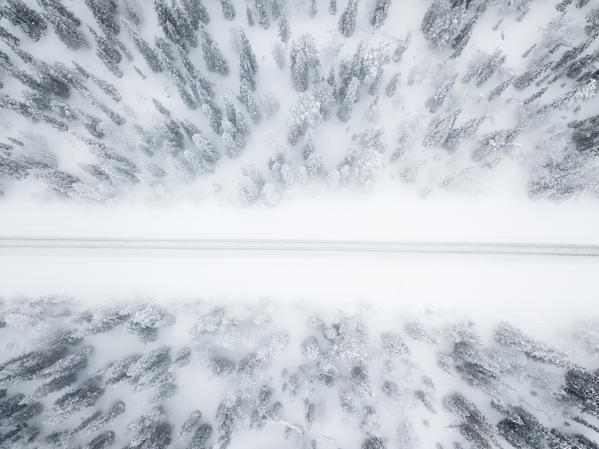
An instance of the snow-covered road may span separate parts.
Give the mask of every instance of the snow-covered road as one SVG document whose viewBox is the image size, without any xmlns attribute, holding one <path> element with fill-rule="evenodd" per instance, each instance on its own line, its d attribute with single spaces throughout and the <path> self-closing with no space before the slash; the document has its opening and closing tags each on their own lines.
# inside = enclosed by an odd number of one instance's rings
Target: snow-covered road
<svg viewBox="0 0 599 449">
<path fill-rule="evenodd" d="M 138 251 L 151 250 L 183 251 L 187 252 L 200 251 L 281 253 L 302 253 L 306 252 L 329 253 L 403 253 L 426 254 L 465 254 L 498 255 L 563 256 L 582 256 L 599 257 L 599 245 L 566 244 L 527 242 L 432 242 L 333 240 L 247 239 L 157 239 L 57 238 L 0 237 L 0 251 L 31 250 L 61 250 L 68 249 L 93 250 L 133 250 Z"/>
</svg>

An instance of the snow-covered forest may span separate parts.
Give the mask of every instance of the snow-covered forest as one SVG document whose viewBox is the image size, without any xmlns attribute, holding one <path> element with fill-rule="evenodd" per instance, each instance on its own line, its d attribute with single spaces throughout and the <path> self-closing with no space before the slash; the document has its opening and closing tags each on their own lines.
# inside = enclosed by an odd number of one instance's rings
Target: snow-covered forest
<svg viewBox="0 0 599 449">
<path fill-rule="evenodd" d="M 597 194 L 599 143 L 599 6 L 594 0 L 119 0 L 2 0 L 0 7 L 0 186 L 6 198 L 20 191 L 104 201 L 134 191 L 159 196 L 183 192 L 232 198 L 246 204 L 278 204 L 293 189 L 374 189 L 382 179 L 396 189 L 407 189 L 422 195 L 439 190 L 479 192 L 502 166 L 522 175 L 522 195 L 563 199 L 581 192 Z"/>
<path fill-rule="evenodd" d="M 117 303 L 89 308 L 72 299 L 22 297 L 0 303 L 0 337 L 10 357 L 0 365 L 0 447 L 71 448 L 213 448 L 282 447 L 306 449 L 351 448 L 371 449 L 462 448 L 596 449 L 599 413 L 599 376 L 591 370 L 599 352 L 598 321 L 588 319 L 545 330 L 542 340 L 507 322 L 476 324 L 461 315 L 435 314 L 418 315 L 378 313 L 374 310 L 309 309 L 270 302 L 234 305 L 192 300 L 162 305 L 150 301 Z"/>
</svg>

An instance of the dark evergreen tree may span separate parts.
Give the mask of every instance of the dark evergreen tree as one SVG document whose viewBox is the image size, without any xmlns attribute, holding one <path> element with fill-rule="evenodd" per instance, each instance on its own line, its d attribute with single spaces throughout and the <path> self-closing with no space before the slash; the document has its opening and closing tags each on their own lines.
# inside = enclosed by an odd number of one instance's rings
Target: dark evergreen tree
<svg viewBox="0 0 599 449">
<path fill-rule="evenodd" d="M 58 0 L 38 0 L 38 4 L 45 10 L 46 19 L 53 25 L 55 32 L 61 41 L 71 49 L 77 50 L 79 48 L 88 46 L 85 36 L 80 29 L 81 21 L 68 9 Z"/>
<path fill-rule="evenodd" d="M 107 35 L 117 35 L 120 31 L 120 27 L 117 22 L 116 16 L 118 7 L 116 2 L 113 0 L 85 0 L 85 2 L 95 19 L 102 29 Z"/>
<path fill-rule="evenodd" d="M 195 16 L 189 16 L 184 9 L 172 2 L 169 6 L 165 0 L 154 0 L 154 8 L 160 25 L 166 37 L 180 47 L 184 49 L 187 44 L 193 47 L 197 46 L 197 40 L 189 19 L 193 19 Z"/>
<path fill-rule="evenodd" d="M 47 24 L 41 15 L 35 10 L 29 7 L 21 0 L 6 0 L 6 3 L 2 6 L 0 6 L 0 17 L 6 17 L 13 25 L 17 26 L 34 41 L 38 41 L 46 30 Z"/>
<path fill-rule="evenodd" d="M 181 4 L 189 19 L 190 24 L 194 30 L 198 31 L 199 27 L 199 23 L 206 25 L 210 22 L 210 18 L 208 13 L 204 5 L 202 0 L 181 0 Z"/>
<path fill-rule="evenodd" d="M 162 72 L 164 69 L 161 63 L 159 56 L 149 43 L 144 40 L 131 26 L 125 23 L 125 27 L 131 38 L 135 46 L 138 51 L 143 57 L 147 64 L 153 72 L 158 73 Z"/>
</svg>

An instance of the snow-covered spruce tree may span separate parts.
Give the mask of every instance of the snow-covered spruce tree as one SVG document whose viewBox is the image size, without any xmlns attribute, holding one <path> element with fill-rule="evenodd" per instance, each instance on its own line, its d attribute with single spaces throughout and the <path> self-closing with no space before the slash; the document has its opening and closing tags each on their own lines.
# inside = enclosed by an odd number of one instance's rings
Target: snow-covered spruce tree
<svg viewBox="0 0 599 449">
<path fill-rule="evenodd" d="M 337 116 L 342 122 L 346 122 L 350 119 L 353 106 L 358 100 L 358 93 L 360 85 L 360 81 L 357 77 L 353 77 L 347 86 L 344 91 L 344 95 L 340 106 L 337 112 Z"/>
<path fill-rule="evenodd" d="M 426 100 L 425 105 L 428 110 L 432 113 L 436 113 L 441 107 L 446 97 L 454 85 L 457 77 L 457 75 L 454 75 L 444 82 L 434 94 Z"/>
<path fill-rule="evenodd" d="M 217 134 L 222 134 L 222 111 L 219 106 L 215 103 L 213 99 L 209 98 L 204 98 L 201 108 L 204 113 L 208 119 L 210 128 Z"/>
<path fill-rule="evenodd" d="M 388 10 L 391 4 L 391 0 L 377 0 L 374 6 L 374 10 L 371 17 L 371 23 L 376 29 L 383 25 L 388 15 Z"/>
<path fill-rule="evenodd" d="M 185 105 L 191 109 L 195 109 L 197 104 L 187 87 L 187 80 L 177 66 L 174 52 L 171 45 L 164 38 L 158 38 L 156 41 L 156 46 L 158 50 L 158 54 L 162 65 L 165 68 Z"/>
<path fill-rule="evenodd" d="M 267 11 L 266 4 L 266 0 L 255 0 L 255 8 L 258 24 L 264 28 L 264 29 L 268 29 L 270 26 L 270 20 Z"/>
<path fill-rule="evenodd" d="M 199 150 L 200 157 L 206 164 L 211 166 L 217 163 L 220 158 L 220 154 L 214 144 L 207 139 L 201 132 L 198 132 L 192 136 L 193 143 Z"/>
<path fill-rule="evenodd" d="M 347 5 L 345 9 L 340 16 L 339 23 L 339 29 L 341 33 L 344 37 L 351 37 L 355 30 L 358 12 L 359 0 L 349 0 Z"/>
<path fill-rule="evenodd" d="M 278 20 L 278 27 L 279 29 L 278 34 L 280 38 L 283 43 L 287 43 L 290 34 L 288 21 L 286 17 L 287 16 L 281 15 Z"/>
<path fill-rule="evenodd" d="M 240 50 L 240 80 L 242 83 L 245 79 L 247 85 L 254 92 L 256 88 L 256 83 L 255 76 L 258 70 L 258 66 L 257 61 L 249 40 L 242 29 L 239 34 Z"/>
<path fill-rule="evenodd" d="M 310 34 L 304 34 L 297 40 L 292 43 L 290 54 L 291 77 L 294 88 L 299 92 L 304 92 L 308 89 L 310 81 L 310 74 L 315 80 L 318 76 L 320 62 L 314 39 Z"/>
<path fill-rule="evenodd" d="M 250 87 L 249 83 L 245 79 L 241 79 L 240 93 L 238 98 L 241 103 L 245 105 L 249 116 L 255 124 L 259 124 L 262 118 L 262 114 L 261 113 L 254 94 Z"/>
<path fill-rule="evenodd" d="M 232 0 L 220 0 L 224 17 L 228 20 L 232 20 L 234 19 L 236 15 L 236 11 L 233 3 Z"/>
<path fill-rule="evenodd" d="M 203 3 L 203 0 L 181 0 L 181 4 L 183 8 L 189 19 L 191 25 L 193 29 L 197 31 L 200 23 L 207 25 L 210 21 L 210 17 Z"/>
<path fill-rule="evenodd" d="M 44 9 L 46 20 L 52 24 L 55 32 L 61 41 L 69 48 L 75 50 L 89 45 L 81 29 L 81 21 L 67 8 L 58 0 L 38 0 L 38 4 Z"/>
<path fill-rule="evenodd" d="M 0 6 L 0 17 L 5 17 L 9 20 L 11 24 L 17 26 L 34 41 L 38 41 L 42 36 L 47 28 L 47 23 L 39 13 L 39 12 L 29 6 L 21 0 L 6 0 L 5 4 Z"/>
<path fill-rule="evenodd" d="M 294 178 L 290 164 L 287 159 L 283 145 L 277 143 L 272 150 L 268 161 L 268 165 L 271 176 L 274 181 L 282 186 L 287 187 L 291 186 L 294 182 Z"/>
<path fill-rule="evenodd" d="M 173 2 L 168 5 L 167 0 L 154 0 L 154 7 L 158 21 L 166 37 L 180 47 L 184 49 L 187 44 L 193 47 L 197 46 L 197 39 L 192 25 L 189 21 L 190 17 L 180 5 Z"/>
<path fill-rule="evenodd" d="M 297 103 L 290 111 L 287 130 L 287 140 L 291 145 L 295 145 L 303 136 L 311 136 L 315 128 L 323 121 L 329 119 L 331 108 L 335 104 L 334 89 L 327 82 L 322 81 L 315 84 L 310 92 L 305 93 L 300 96 Z"/>
<path fill-rule="evenodd" d="M 142 56 L 148 66 L 153 72 L 158 73 L 162 72 L 164 69 L 161 63 L 158 55 L 151 45 L 146 41 L 130 26 L 125 21 L 125 27 L 138 51 Z"/>
<path fill-rule="evenodd" d="M 121 53 L 113 42 L 91 29 L 89 30 L 94 37 L 96 46 L 96 54 L 98 57 L 113 74 L 120 78 L 124 75 L 119 66 L 123 58 Z"/>
<path fill-rule="evenodd" d="M 487 0 L 456 1 L 452 0 L 434 0 L 428 9 L 421 23 L 421 30 L 432 46 L 441 49 L 453 49 L 452 57 L 457 57 L 465 47 L 480 16 L 485 10 L 487 6 Z"/>
<path fill-rule="evenodd" d="M 506 60 L 506 55 L 501 50 L 497 50 L 493 54 L 471 63 L 469 69 L 462 78 L 462 83 L 467 83 L 474 79 L 477 87 L 481 87 L 484 84 L 499 70 Z"/>
<path fill-rule="evenodd" d="M 107 35 L 117 35 L 120 31 L 120 27 L 117 21 L 117 3 L 113 0 L 85 0 L 86 5 L 87 5 L 96 21 Z"/>
<path fill-rule="evenodd" d="M 238 110 L 234 104 L 229 98 L 225 97 L 223 100 L 225 107 L 225 112 L 226 118 L 223 124 L 223 131 L 222 138 L 225 149 L 225 155 L 230 158 L 234 158 L 238 156 L 245 146 L 246 140 L 246 136 L 249 132 L 249 126 L 243 114 Z"/>
<path fill-rule="evenodd" d="M 201 44 L 204 60 L 209 71 L 218 73 L 222 75 L 227 75 L 229 72 L 229 68 L 228 63 L 218 45 L 205 28 L 201 32 Z"/>
<path fill-rule="evenodd" d="M 263 177 L 259 170 L 254 167 L 247 167 L 242 170 L 243 178 L 239 187 L 239 195 L 242 202 L 247 205 L 256 203 L 260 199 L 265 182 Z"/>
</svg>

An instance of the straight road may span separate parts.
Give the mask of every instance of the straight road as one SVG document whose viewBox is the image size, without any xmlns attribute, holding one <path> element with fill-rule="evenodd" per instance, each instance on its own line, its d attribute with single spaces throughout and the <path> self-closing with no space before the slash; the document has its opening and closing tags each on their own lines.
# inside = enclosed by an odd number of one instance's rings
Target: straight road
<svg viewBox="0 0 599 449">
<path fill-rule="evenodd" d="M 516 242 L 493 243 L 487 242 L 424 242 L 388 241 L 328 240 L 232 239 L 121 239 L 87 238 L 83 239 L 65 238 L 0 237 L 0 250 L 72 250 L 118 250 L 153 251 L 160 250 L 194 252 L 212 251 L 223 252 L 305 253 L 371 253 L 458 254 L 496 255 L 571 256 L 595 257 L 599 256 L 599 245 L 559 244 Z"/>
</svg>

